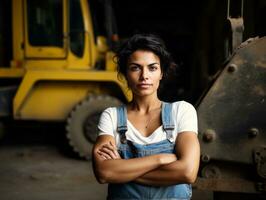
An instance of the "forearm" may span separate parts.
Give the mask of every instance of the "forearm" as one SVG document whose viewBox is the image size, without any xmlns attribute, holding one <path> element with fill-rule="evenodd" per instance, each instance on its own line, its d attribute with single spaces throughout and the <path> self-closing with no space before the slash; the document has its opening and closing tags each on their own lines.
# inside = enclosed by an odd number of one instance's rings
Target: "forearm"
<svg viewBox="0 0 266 200">
<path fill-rule="evenodd" d="M 138 158 L 126 159 L 122 159 L 118 153 L 112 137 L 108 136 L 103 136 L 98 138 L 95 144 L 93 150 L 93 167 L 95 175 L 97 179 L 100 183 L 122 183 L 132 181 L 148 172 L 153 170 L 163 165 L 171 163 L 177 160 L 175 154 L 160 154 L 154 155 Z"/>
<path fill-rule="evenodd" d="M 153 170 L 165 164 L 166 164 L 165 157 L 169 156 L 170 155 L 166 155 L 160 154 L 162 155 L 154 155 L 140 158 L 126 159 L 128 160 L 122 159 L 97 160 L 97 166 L 95 167 L 96 171 L 96 176 L 98 179 L 100 183 L 122 183 L 132 181 L 141 176 L 142 176 L 148 172 Z"/>
<path fill-rule="evenodd" d="M 174 162 L 167 165 L 164 165 L 141 176 L 134 180 L 138 183 L 145 185 L 160 186 L 164 186 L 177 184 L 186 183 L 191 183 L 195 181 L 195 177 L 197 176 L 197 169 L 195 168 L 191 168 L 186 162 L 178 160 Z"/>
<path fill-rule="evenodd" d="M 176 161 L 167 165 L 162 166 L 154 170 L 149 172 L 138 178 L 135 181 L 141 184 L 158 186 L 178 184 L 181 183 L 191 183 L 195 182 L 197 175 L 199 166 L 200 148 L 199 143 L 197 137 L 194 133 L 190 134 L 186 133 L 184 134 L 180 134 L 176 143 L 176 152 L 179 158 L 180 159 Z"/>
</svg>

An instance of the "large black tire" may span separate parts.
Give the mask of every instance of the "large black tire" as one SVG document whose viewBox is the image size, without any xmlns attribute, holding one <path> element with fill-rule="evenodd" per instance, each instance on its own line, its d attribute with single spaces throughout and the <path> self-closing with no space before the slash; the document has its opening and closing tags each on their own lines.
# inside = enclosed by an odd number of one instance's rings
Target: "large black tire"
<svg viewBox="0 0 266 200">
<path fill-rule="evenodd" d="M 94 142 L 95 143 L 98 131 L 97 128 L 98 121 L 101 113 L 105 108 L 112 106 L 117 106 L 123 104 L 119 100 L 113 97 L 106 95 L 91 95 L 85 99 L 74 107 L 69 116 L 67 120 L 66 131 L 67 129 L 67 137 L 71 146 L 72 146 L 74 151 L 78 153 L 80 157 L 90 160 L 91 158 L 91 153 Z"/>
</svg>

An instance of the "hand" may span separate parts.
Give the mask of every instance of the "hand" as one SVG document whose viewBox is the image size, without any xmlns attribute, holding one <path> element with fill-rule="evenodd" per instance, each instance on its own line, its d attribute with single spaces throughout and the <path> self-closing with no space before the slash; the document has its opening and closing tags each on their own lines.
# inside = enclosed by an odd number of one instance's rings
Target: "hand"
<svg viewBox="0 0 266 200">
<path fill-rule="evenodd" d="M 113 159 L 121 159 L 120 155 L 119 154 L 115 145 L 110 142 L 108 143 L 107 143 L 103 145 L 99 148 L 97 152 L 102 158 L 106 160 Z"/>
</svg>

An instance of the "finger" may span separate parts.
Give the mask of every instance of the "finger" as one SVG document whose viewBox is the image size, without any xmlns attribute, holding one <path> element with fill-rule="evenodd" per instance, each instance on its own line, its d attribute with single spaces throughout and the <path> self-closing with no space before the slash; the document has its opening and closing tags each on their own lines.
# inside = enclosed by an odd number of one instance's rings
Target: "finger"
<svg viewBox="0 0 266 200">
<path fill-rule="evenodd" d="M 118 158 L 120 158 L 120 153 L 119 155 L 118 150 L 115 144 L 111 141 L 110 140 L 110 144 L 113 149 L 113 151 Z"/>
<path fill-rule="evenodd" d="M 114 154 L 119 158 L 120 158 L 120 154 L 119 154 L 117 149 L 114 149 Z"/>
<path fill-rule="evenodd" d="M 115 156 L 119 156 L 119 155 L 115 146 L 112 145 L 112 143 L 108 144 L 104 144 L 102 147 L 102 148 L 106 148 L 111 151 L 112 151 Z"/>
<path fill-rule="evenodd" d="M 113 159 L 117 158 L 117 156 L 112 148 L 111 151 L 109 148 L 105 147 L 104 147 L 100 149 L 100 151 L 107 154 L 113 158 Z"/>
<path fill-rule="evenodd" d="M 111 141 L 110 140 L 110 144 L 116 151 L 117 149 L 117 148 L 115 144 Z"/>
<path fill-rule="evenodd" d="M 105 159 L 103 160 L 112 160 L 112 157 L 111 157 L 107 154 L 102 153 L 100 156 L 103 158 Z"/>
<path fill-rule="evenodd" d="M 97 152 L 100 158 L 100 159 L 107 160 L 109 159 L 107 158 L 103 155 L 101 153 Z"/>
<path fill-rule="evenodd" d="M 105 156 L 101 155 L 100 154 L 100 158 L 104 160 L 108 160 Z"/>
<path fill-rule="evenodd" d="M 107 154 L 113 158 L 114 160 L 116 157 L 116 156 L 113 151 L 105 147 L 102 148 L 98 151 L 102 151 L 100 152 Z"/>
<path fill-rule="evenodd" d="M 103 152 L 99 151 L 97 153 L 106 160 L 113 159 L 111 156 Z"/>
<path fill-rule="evenodd" d="M 117 148 L 111 144 L 113 143 L 107 143 L 102 146 L 105 147 L 111 150 L 115 150 Z"/>
<path fill-rule="evenodd" d="M 111 149 L 113 150 L 107 149 L 104 147 L 99 150 L 101 150 L 106 153 L 108 153 L 111 157 L 112 155 L 113 159 L 120 159 L 121 158 L 120 155 L 117 150 Z"/>
<path fill-rule="evenodd" d="M 110 141 L 111 146 L 114 148 L 114 152 L 117 157 L 120 158 L 120 153 L 119 155 L 118 150 L 115 144 Z"/>
<path fill-rule="evenodd" d="M 120 158 L 120 154 L 119 154 L 117 149 L 114 149 L 112 150 L 114 154 L 117 158 Z"/>
<path fill-rule="evenodd" d="M 118 151 L 116 151 L 117 159 L 121 159 L 121 157 Z"/>
</svg>

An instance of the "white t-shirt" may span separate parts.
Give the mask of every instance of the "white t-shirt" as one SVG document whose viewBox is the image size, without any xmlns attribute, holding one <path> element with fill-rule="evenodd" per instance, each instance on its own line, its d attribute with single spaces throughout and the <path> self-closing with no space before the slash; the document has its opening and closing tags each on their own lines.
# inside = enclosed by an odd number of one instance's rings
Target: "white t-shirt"
<svg viewBox="0 0 266 200">
<path fill-rule="evenodd" d="M 174 140 L 175 140 L 179 132 L 190 131 L 197 133 L 198 129 L 197 116 L 195 108 L 189 103 L 184 101 L 177 101 L 179 102 L 174 102 L 172 108 L 175 126 L 175 128 L 173 131 Z M 117 145 L 118 147 L 120 143 L 120 137 L 117 131 L 117 111 L 115 107 L 110 107 L 102 112 L 98 125 L 99 135 L 110 135 L 114 137 Z M 128 119 L 127 122 L 128 132 L 127 130 L 126 135 L 127 140 L 129 140 L 139 144 L 149 144 L 159 142 L 166 139 L 166 133 L 163 129 L 162 125 L 155 130 L 152 134 L 147 137 L 143 136 L 131 123 Z"/>
</svg>

